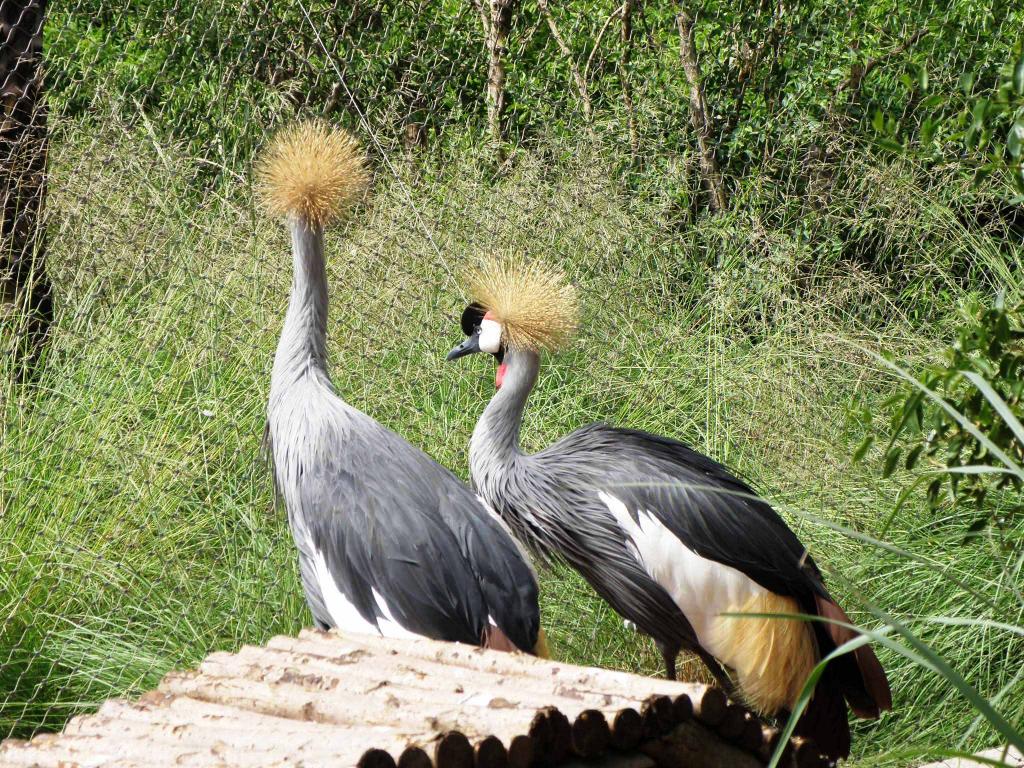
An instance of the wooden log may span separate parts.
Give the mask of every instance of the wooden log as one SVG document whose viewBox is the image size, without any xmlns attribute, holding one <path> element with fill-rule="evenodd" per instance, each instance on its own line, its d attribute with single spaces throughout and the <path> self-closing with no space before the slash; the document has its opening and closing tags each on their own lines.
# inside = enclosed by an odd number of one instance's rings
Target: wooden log
<svg viewBox="0 0 1024 768">
<path fill-rule="evenodd" d="M 625 708 L 616 713 L 612 721 L 612 736 L 611 743 L 612 747 L 620 751 L 630 751 L 635 749 L 639 744 L 643 736 L 643 721 L 640 715 L 635 709 Z"/>
<path fill-rule="evenodd" d="M 988 761 L 983 763 L 971 758 L 950 758 L 937 762 L 931 762 L 919 768 L 984 768 L 994 761 L 1018 768 L 1024 767 L 1024 753 L 1013 747 L 989 748 L 976 754 L 975 757 Z"/>
<path fill-rule="evenodd" d="M 387 751 L 377 748 L 370 748 L 364 752 L 356 764 L 356 768 L 396 768 L 396 763 L 393 757 Z"/>
<path fill-rule="evenodd" d="M 533 764 L 535 756 L 535 748 L 533 739 L 528 735 L 524 734 L 520 734 L 512 737 L 507 747 L 508 753 L 509 768 L 528 768 Z"/>
<path fill-rule="evenodd" d="M 745 717 L 746 713 L 744 708 L 730 701 L 726 706 L 723 716 L 720 722 L 715 726 L 716 730 L 723 738 L 731 743 L 737 742 L 745 726 Z"/>
<path fill-rule="evenodd" d="M 797 768 L 825 768 L 829 762 L 820 752 L 817 746 L 812 740 L 800 737 L 796 737 L 793 741 L 793 749 L 794 763 Z"/>
<path fill-rule="evenodd" d="M 477 742 L 473 749 L 474 753 L 474 768 L 509 768 L 508 753 L 502 741 L 495 736 L 491 735 Z"/>
<path fill-rule="evenodd" d="M 241 670 L 246 664 L 255 665 L 258 676 L 266 678 L 270 670 L 278 670 L 277 674 L 299 684 L 317 687 L 324 683 L 323 677 L 332 677 L 350 683 L 360 679 L 368 686 L 376 686 L 386 678 L 394 689 L 397 685 L 415 689 L 434 700 L 443 695 L 457 696 L 461 705 L 504 706 L 535 709 L 552 704 L 574 719 L 583 709 L 594 708 L 609 710 L 635 704 L 640 696 L 621 696 L 561 681 L 552 684 L 552 677 L 527 676 L 514 672 L 482 670 L 434 661 L 409 658 L 397 654 L 381 659 L 346 645 L 340 654 L 331 657 L 273 647 L 268 651 L 249 647 L 241 649 L 237 655 L 213 654 L 201 666 L 199 671 L 221 677 L 233 675 L 253 676 Z"/>
<path fill-rule="evenodd" d="M 533 768 L 540 765 L 564 765 L 565 760 L 601 759 L 608 749 L 635 750 L 648 734 L 640 768 L 649 768 L 656 752 L 660 763 L 681 759 L 715 768 L 698 748 L 724 749 L 716 729 L 747 750 L 764 752 L 766 739 L 759 721 L 716 689 L 582 668 L 464 646 L 416 640 L 396 642 L 312 632 L 299 639 L 275 639 L 268 650 L 248 646 L 235 654 L 212 654 L 196 672 L 172 674 L 138 702 L 110 701 L 94 716 L 73 718 L 62 737 L 39 738 L 26 747 L 0 746 L 0 767 L 9 751 L 18 754 L 13 766 L 119 764 L 120 768 L 229 765 L 235 768 L 306 765 L 348 765 L 363 768 Z M 801 766 L 822 764 L 815 747 L 802 744 Z M 743 762 L 732 762 L 732 768 L 747 768 Z"/>
<path fill-rule="evenodd" d="M 553 729 L 545 711 L 537 711 L 530 722 L 528 733 L 535 747 L 535 757 L 538 764 L 543 765 L 550 764 L 551 746 L 553 742 Z"/>
<path fill-rule="evenodd" d="M 367 766 L 378 767 L 383 757 L 369 752 L 386 746 L 398 754 L 406 740 L 386 731 L 345 729 L 314 723 L 299 723 L 304 729 L 281 729 L 261 727 L 266 719 L 229 719 L 197 714 L 195 722 L 182 724 L 162 722 L 158 719 L 122 719 L 99 715 L 83 719 L 73 731 L 66 731 L 60 738 L 69 740 L 86 739 L 90 750 L 103 747 L 112 739 L 112 752 L 142 759 L 155 750 L 169 759 L 192 754 L 215 755 L 234 766 L 262 766 L 275 761 L 299 761 L 316 764 L 325 762 L 355 765 L 368 761 Z"/>
<path fill-rule="evenodd" d="M 647 756 L 637 752 L 626 753 L 610 752 L 598 758 L 590 760 L 572 759 L 559 768 L 656 768 L 654 761 Z"/>
<path fill-rule="evenodd" d="M 577 756 L 587 759 L 596 757 L 604 753 L 608 748 L 611 736 L 610 730 L 604 714 L 599 710 L 584 710 L 572 724 L 572 749 Z"/>
<path fill-rule="evenodd" d="M 163 745 L 132 739 L 124 739 L 113 736 L 80 735 L 48 739 L 36 738 L 21 748 L 11 748 L 6 745 L 0 750 L 0 766 L 29 766 L 41 768 L 71 768 L 75 766 L 118 766 L 124 768 L 131 766 L 152 766 L 156 768 L 175 765 L 185 768 L 211 768 L 210 754 L 203 752 L 177 753 L 166 750 Z"/>
<path fill-rule="evenodd" d="M 53 751 L 44 751 L 34 747 L 23 750 L 16 750 L 9 753 L 0 751 L 0 768 L 78 768 L 97 765 L 96 761 L 91 763 L 81 756 L 69 757 Z M 170 766 L 170 764 L 152 760 L 145 762 L 123 759 L 109 759 L 102 763 L 103 768 L 142 768 Z"/>
<path fill-rule="evenodd" d="M 385 675 L 392 688 L 399 685 L 433 696 L 447 692 L 455 695 L 465 703 L 491 706 L 495 700 L 498 706 L 514 705 L 531 710 L 550 705 L 576 717 L 582 709 L 628 705 L 634 701 L 634 697 L 618 697 L 562 685 L 552 685 L 550 680 L 525 680 L 520 676 L 485 672 L 434 662 L 414 661 L 397 656 L 385 658 L 386 665 L 374 663 L 375 657 L 357 656 L 358 662 L 350 661 L 351 655 L 340 661 L 275 649 L 270 651 L 248 647 L 233 655 L 213 655 L 199 669 L 216 674 L 232 674 L 247 662 L 265 670 L 279 670 L 279 674 L 298 682 L 323 683 L 317 677 L 330 677 L 346 681 L 363 680 L 376 687 Z"/>
<path fill-rule="evenodd" d="M 640 712 L 643 723 L 643 738 L 654 738 L 662 735 L 670 730 L 675 724 L 674 707 L 671 699 L 663 695 L 652 695 L 643 702 Z"/>
<path fill-rule="evenodd" d="M 288 684 L 271 684 L 235 679 L 212 679 L 192 673 L 169 674 L 161 683 L 161 690 L 217 704 L 243 708 L 268 715 L 296 720 L 352 726 L 378 725 L 389 726 L 405 733 L 426 735 L 436 733 L 438 724 L 459 722 L 458 713 L 432 713 L 419 709 L 389 706 L 386 701 L 359 699 L 343 692 L 316 696 L 296 686 Z M 479 732 L 480 737 L 488 734 Z"/>
<path fill-rule="evenodd" d="M 724 693 L 719 688 L 706 688 L 699 697 L 692 699 L 695 718 L 707 726 L 716 727 L 724 718 L 728 700 Z"/>
<path fill-rule="evenodd" d="M 768 763 L 775 752 L 777 746 L 781 738 L 781 732 L 778 728 L 765 726 L 762 730 L 762 745 L 758 754 L 764 763 Z M 794 758 L 793 742 L 789 741 L 785 745 L 779 765 L 785 768 L 790 768 L 795 765 Z"/>
<path fill-rule="evenodd" d="M 692 719 L 694 715 L 694 708 L 692 700 L 687 694 L 680 694 L 673 698 L 673 716 L 677 724 Z"/>
<path fill-rule="evenodd" d="M 720 736 L 710 729 L 697 721 L 693 720 L 679 724 L 667 737 L 646 741 L 640 748 L 642 752 L 652 758 L 660 768 L 678 768 L 682 766 L 698 765 L 702 768 L 763 768 L 763 763 L 756 757 L 722 740 Z"/>
<path fill-rule="evenodd" d="M 392 656 L 429 662 L 442 662 L 446 669 L 458 667 L 505 676 L 517 676 L 516 684 L 535 685 L 542 683 L 551 690 L 552 683 L 567 692 L 605 696 L 622 696 L 637 705 L 650 694 L 678 695 L 685 692 L 696 700 L 708 686 L 702 684 L 677 682 L 616 671 L 581 667 L 542 659 L 524 654 L 495 652 L 472 646 L 421 639 L 411 640 L 389 640 L 386 645 L 395 652 Z M 271 639 L 267 647 L 282 647 L 313 655 L 338 653 L 338 648 L 361 649 L 373 655 L 379 654 L 379 638 L 350 634 L 341 634 L 334 630 L 329 633 L 313 630 L 303 630 L 297 638 L 279 636 Z M 611 702 L 606 706 L 615 707 L 615 703 Z"/>
<path fill-rule="evenodd" d="M 373 690 L 360 690 L 358 695 L 340 688 L 310 686 L 310 681 L 291 678 L 290 682 L 273 682 L 235 677 L 217 677 L 207 672 L 203 674 L 179 673 L 167 676 L 161 684 L 161 690 L 219 704 L 244 708 L 279 717 L 355 726 L 378 725 L 391 727 L 410 734 L 436 733 L 440 729 L 457 729 L 477 740 L 493 733 L 507 743 L 514 736 L 526 732 L 533 711 L 513 708 L 495 708 L 486 704 L 471 704 L 464 698 L 439 699 L 406 693 L 385 684 Z"/>
<path fill-rule="evenodd" d="M 435 743 L 434 752 L 434 768 L 474 768 L 474 754 L 473 749 L 467 737 L 459 731 L 448 731 L 440 736 Z"/>
<path fill-rule="evenodd" d="M 397 762 L 397 768 L 433 768 L 433 764 L 428 754 L 420 746 L 408 746 L 402 752 Z"/>
<path fill-rule="evenodd" d="M 541 732 L 544 740 L 538 753 L 542 757 L 545 763 L 551 765 L 558 765 L 565 761 L 572 749 L 572 732 L 570 723 L 566 715 L 554 707 L 545 707 L 538 711 L 535 719 Z"/>
<path fill-rule="evenodd" d="M 753 713 L 749 711 L 744 713 L 744 726 L 738 739 L 737 742 L 741 747 L 755 755 L 760 754 L 761 747 L 763 740 L 763 724 L 760 719 Z"/>
</svg>

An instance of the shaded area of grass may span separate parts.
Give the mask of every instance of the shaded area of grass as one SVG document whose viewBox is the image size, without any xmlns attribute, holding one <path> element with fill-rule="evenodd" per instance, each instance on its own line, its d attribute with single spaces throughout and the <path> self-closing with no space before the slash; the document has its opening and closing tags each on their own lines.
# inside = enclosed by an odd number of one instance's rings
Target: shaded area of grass
<svg viewBox="0 0 1024 768">
<path fill-rule="evenodd" d="M 831 584 L 854 618 L 870 622 L 858 601 L 868 599 L 912 625 L 988 696 L 1011 684 L 1002 701 L 1011 713 L 1023 707 L 1021 641 L 995 630 L 930 624 L 931 615 L 986 617 L 1018 622 L 1002 556 L 990 544 L 960 547 L 963 520 L 932 518 L 913 497 L 886 527 L 886 540 L 917 555 L 917 561 L 878 549 L 820 524 L 822 519 L 874 537 L 883 530 L 901 485 L 848 460 L 862 436 L 846 419 L 854 395 L 880 404 L 894 386 L 856 344 L 918 357 L 945 336 L 957 301 L 1009 281 L 995 239 L 957 214 L 955 182 L 922 193 L 913 169 L 853 155 L 842 173 L 844 208 L 809 209 L 799 215 L 750 200 L 724 216 L 680 232 L 671 226 L 672 200 L 623 193 L 598 151 L 581 147 L 558 167 L 527 154 L 499 181 L 471 158 L 455 164 L 400 165 L 381 175 L 373 199 L 350 232 L 328 236 L 334 380 L 347 398 L 465 476 L 468 435 L 491 390 L 492 370 L 482 358 L 446 367 L 443 355 L 459 337 L 459 265 L 484 250 L 522 251 L 561 263 L 580 286 L 586 312 L 581 338 L 571 350 L 548 361 L 523 432 L 530 451 L 589 421 L 601 419 L 676 436 L 737 468 L 775 502 L 832 577 Z M 53 727 L 105 697 L 142 691 L 173 667 L 191 665 L 212 650 L 253 643 L 308 623 L 284 516 L 275 506 L 259 448 L 272 354 L 287 299 L 290 264 L 284 230 L 254 211 L 246 180 L 198 193 L 189 160 L 130 131 L 98 135 L 60 124 L 52 162 L 51 267 L 60 300 L 51 347 L 37 383 L 3 390 L 0 457 L 0 736 Z M 661 664 L 649 642 L 633 633 L 573 574 L 558 568 L 543 575 L 543 618 L 558 658 L 657 674 Z M 973 717 L 940 681 L 886 652 L 898 708 L 879 723 L 859 725 L 855 749 L 864 764 L 902 764 L 885 752 L 915 745 L 956 745 Z M 859 253 L 850 253 L 851 201 L 863 202 Z M 992 735 L 979 728 L 967 743 L 986 747 Z"/>
</svg>

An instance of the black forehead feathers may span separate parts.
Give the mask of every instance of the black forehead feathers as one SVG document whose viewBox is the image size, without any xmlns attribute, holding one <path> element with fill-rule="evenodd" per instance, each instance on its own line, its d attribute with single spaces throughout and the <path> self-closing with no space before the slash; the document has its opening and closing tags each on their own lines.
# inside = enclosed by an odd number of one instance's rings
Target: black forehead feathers
<svg viewBox="0 0 1024 768">
<path fill-rule="evenodd" d="M 467 336 L 472 335 L 480 324 L 487 310 L 478 303 L 470 303 L 462 313 L 460 322 L 463 333 Z"/>
</svg>

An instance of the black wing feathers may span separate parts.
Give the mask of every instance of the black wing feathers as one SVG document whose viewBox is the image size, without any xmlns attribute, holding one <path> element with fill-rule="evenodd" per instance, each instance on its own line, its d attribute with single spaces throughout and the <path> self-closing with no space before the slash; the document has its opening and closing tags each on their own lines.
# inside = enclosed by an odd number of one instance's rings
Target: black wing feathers
<svg viewBox="0 0 1024 768">
<path fill-rule="evenodd" d="M 736 568 L 765 588 L 782 595 L 795 597 L 809 611 L 814 610 L 814 595 L 827 595 L 818 568 L 799 540 L 777 513 L 746 484 L 720 464 L 677 441 L 637 430 L 615 428 L 595 423 L 574 433 L 590 443 L 607 443 L 617 465 L 606 477 L 604 489 L 624 502 L 631 512 L 650 511 L 686 545 L 702 557 Z"/>
<path fill-rule="evenodd" d="M 509 537 L 489 515 L 475 495 L 451 473 L 393 433 L 381 427 L 374 433 L 360 439 L 361 445 L 324 465 L 316 478 L 306 476 L 302 504 L 314 546 L 322 553 L 339 589 L 367 621 L 376 624 L 383 614 L 373 593 L 377 593 L 394 619 L 408 631 L 431 638 L 480 644 L 491 619 L 523 651 L 533 650 L 539 628 L 536 581 Z M 345 464 L 348 454 L 362 457 L 359 466 Z"/>
</svg>

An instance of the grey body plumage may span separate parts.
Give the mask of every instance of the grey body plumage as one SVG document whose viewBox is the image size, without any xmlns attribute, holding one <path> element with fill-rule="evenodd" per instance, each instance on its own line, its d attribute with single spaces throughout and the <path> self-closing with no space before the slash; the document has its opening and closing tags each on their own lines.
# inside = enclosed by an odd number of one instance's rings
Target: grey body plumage
<svg viewBox="0 0 1024 768">
<path fill-rule="evenodd" d="M 340 398 L 327 372 L 326 335 L 328 300 L 322 228 L 297 216 L 289 216 L 294 261 L 291 297 L 273 365 L 267 415 L 267 437 L 277 491 L 284 503 L 299 556 L 300 573 L 308 604 L 318 625 L 399 636 L 413 635 L 507 648 L 507 643 L 533 653 L 540 629 L 536 578 L 513 540 L 474 492 L 429 456 Z"/>
</svg>

